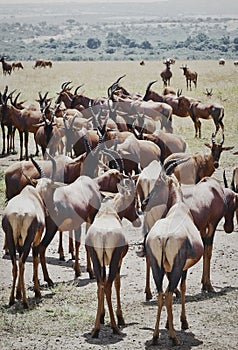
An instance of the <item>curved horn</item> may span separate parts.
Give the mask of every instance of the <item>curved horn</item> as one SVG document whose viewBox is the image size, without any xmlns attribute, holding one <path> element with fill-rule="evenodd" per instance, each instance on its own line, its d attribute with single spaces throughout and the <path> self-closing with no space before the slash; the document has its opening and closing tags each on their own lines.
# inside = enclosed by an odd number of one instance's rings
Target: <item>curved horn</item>
<svg viewBox="0 0 238 350">
<path fill-rule="evenodd" d="M 77 117 L 77 113 L 76 112 L 72 119 L 70 123 L 69 128 L 70 129 L 72 130 L 74 122 Z"/>
<path fill-rule="evenodd" d="M 190 158 L 189 156 L 188 158 L 182 159 L 178 159 L 171 163 L 170 165 L 166 164 L 164 167 L 164 169 L 166 173 L 166 175 L 171 175 L 176 166 L 178 166 L 178 165 L 183 163 L 189 160 Z"/>
<path fill-rule="evenodd" d="M 82 84 L 77 87 L 76 88 L 74 92 L 74 95 L 77 95 L 77 91 L 83 86 L 85 85 L 83 84 Z"/>
<path fill-rule="evenodd" d="M 120 167 L 119 171 L 122 173 L 124 172 L 124 164 L 123 159 L 119 153 L 117 151 L 110 149 L 107 148 L 106 151 L 107 152 L 111 154 L 116 160 Z"/>
<path fill-rule="evenodd" d="M 125 75 L 119 77 L 116 81 L 117 82 L 114 82 L 110 87 L 109 85 L 108 92 L 108 98 L 111 98 L 113 94 L 118 87 L 119 82 L 122 78 L 126 76 L 126 74 L 123 74 Z"/>
<path fill-rule="evenodd" d="M 34 160 L 33 156 L 30 156 L 30 158 L 33 164 L 37 170 L 40 176 L 40 178 L 47 178 L 47 177 L 43 170 L 38 163 Z"/>
<path fill-rule="evenodd" d="M 228 185 L 227 177 L 226 179 L 225 169 L 224 168 L 223 175 L 223 179 L 225 188 L 226 188 L 230 187 Z"/>
<path fill-rule="evenodd" d="M 46 92 L 43 98 L 43 100 L 47 100 L 46 99 L 47 96 L 49 92 L 50 91 Z"/>
<path fill-rule="evenodd" d="M 152 85 L 158 81 L 156 80 L 153 81 L 149 83 L 148 84 L 146 88 L 146 91 L 144 96 L 143 99 L 144 100 L 149 92 Z"/>
<path fill-rule="evenodd" d="M 4 101 L 6 101 L 7 97 L 8 87 L 8 85 L 6 85 L 2 96 Z"/>
<path fill-rule="evenodd" d="M 17 101 L 21 93 L 20 91 L 16 96 L 12 104 L 15 106 L 17 105 Z"/>
<path fill-rule="evenodd" d="M 222 145 L 224 142 L 224 132 L 222 135 L 222 139 L 219 144 Z"/>
<path fill-rule="evenodd" d="M 91 153 L 92 149 L 90 145 L 87 137 L 86 135 L 87 134 L 83 135 L 83 139 L 86 151 L 87 154 Z"/>
<path fill-rule="evenodd" d="M 41 93 L 42 92 L 38 92 L 38 94 L 41 102 L 43 99 Z"/>
<path fill-rule="evenodd" d="M 116 170 L 120 171 L 120 167 L 117 161 L 111 153 L 106 150 L 103 150 L 102 153 L 106 155 L 110 159 L 112 166 L 113 169 L 118 169 Z"/>
<path fill-rule="evenodd" d="M 52 163 L 52 171 L 51 180 L 53 181 L 55 180 L 56 168 L 56 162 L 54 158 L 51 154 L 46 151 L 45 153 L 49 158 Z"/>
<path fill-rule="evenodd" d="M 70 81 L 62 83 L 61 88 L 62 91 L 65 91 L 68 85 L 72 83 L 72 81 Z"/>
<path fill-rule="evenodd" d="M 215 139 L 215 135 L 216 134 L 212 133 L 212 138 L 211 136 L 212 144 L 215 144 L 216 143 Z"/>
</svg>

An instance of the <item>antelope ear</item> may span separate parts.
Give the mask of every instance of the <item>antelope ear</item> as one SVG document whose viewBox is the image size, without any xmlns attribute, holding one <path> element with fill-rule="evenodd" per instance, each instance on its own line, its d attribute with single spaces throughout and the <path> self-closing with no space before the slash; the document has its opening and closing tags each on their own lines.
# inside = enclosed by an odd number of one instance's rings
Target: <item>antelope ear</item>
<svg viewBox="0 0 238 350">
<path fill-rule="evenodd" d="M 212 149 L 212 146 L 210 144 L 206 143 L 204 143 L 205 146 L 211 149 Z"/>
<path fill-rule="evenodd" d="M 227 146 L 229 147 L 222 147 L 222 151 L 229 150 L 230 150 L 234 148 L 234 146 L 229 146 L 231 147 Z"/>
</svg>

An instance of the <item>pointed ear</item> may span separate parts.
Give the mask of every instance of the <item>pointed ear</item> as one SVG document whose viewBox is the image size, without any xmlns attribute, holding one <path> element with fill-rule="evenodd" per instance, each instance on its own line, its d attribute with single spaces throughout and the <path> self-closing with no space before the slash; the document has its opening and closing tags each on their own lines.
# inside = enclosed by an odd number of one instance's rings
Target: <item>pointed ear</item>
<svg viewBox="0 0 238 350">
<path fill-rule="evenodd" d="M 206 143 L 204 143 L 205 146 L 211 149 L 212 149 L 212 146 L 210 144 Z"/>
<path fill-rule="evenodd" d="M 222 147 L 222 151 L 229 150 L 230 150 L 234 148 L 234 146 L 229 146 L 231 147 L 227 146 L 229 147 Z"/>
</svg>

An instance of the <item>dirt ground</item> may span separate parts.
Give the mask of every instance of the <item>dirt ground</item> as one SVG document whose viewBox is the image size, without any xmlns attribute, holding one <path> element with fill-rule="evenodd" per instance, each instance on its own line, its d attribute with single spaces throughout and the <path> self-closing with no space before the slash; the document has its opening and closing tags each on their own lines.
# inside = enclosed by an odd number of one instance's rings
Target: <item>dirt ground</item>
<svg viewBox="0 0 238 350">
<path fill-rule="evenodd" d="M 156 292 L 153 280 L 151 282 L 153 294 L 153 300 L 146 303 L 144 294 L 145 280 L 145 259 L 138 256 L 142 239 L 141 228 L 133 228 L 128 221 L 122 220 L 130 247 L 122 265 L 121 276 L 121 293 L 122 305 L 126 326 L 122 327 L 120 335 L 113 335 L 109 325 L 109 318 L 106 306 L 106 318 L 98 339 L 92 339 L 90 333 L 94 325 L 97 305 L 97 292 L 95 280 L 90 280 L 85 270 L 85 251 L 83 243 L 80 252 L 82 275 L 78 278 L 74 279 L 73 263 L 67 251 L 67 233 L 65 233 L 64 243 L 66 262 L 59 262 L 57 252 L 58 234 L 47 250 L 48 267 L 50 275 L 55 283 L 54 288 L 48 289 L 43 281 L 41 269 L 39 274 L 42 292 L 42 300 L 34 300 L 32 286 L 32 264 L 31 253 L 26 264 L 25 276 L 29 306 L 29 310 L 24 310 L 18 301 L 13 307 L 8 307 L 11 282 L 11 262 L 9 257 L 4 256 L 3 245 L 3 232 L 0 228 L 0 350 L 37 349 L 37 350 L 82 349 L 146 349 L 154 329 L 157 311 Z M 225 234 L 221 221 L 216 232 L 211 267 L 211 279 L 217 293 L 205 294 L 201 292 L 201 286 L 202 260 L 188 271 L 186 299 L 186 309 L 189 329 L 181 332 L 180 325 L 180 313 L 181 307 L 180 300 L 174 299 L 174 324 L 177 335 L 181 342 L 177 349 L 215 350 L 238 349 L 238 229 L 236 224 L 234 233 Z M 159 345 L 152 348 L 164 349 L 171 349 L 172 345 L 165 327 L 166 311 L 164 306 L 161 317 Z M 0 159 L 1 170 L 5 168 L 17 159 L 17 155 Z M 113 302 L 115 305 L 115 295 L 113 290 Z"/>
</svg>

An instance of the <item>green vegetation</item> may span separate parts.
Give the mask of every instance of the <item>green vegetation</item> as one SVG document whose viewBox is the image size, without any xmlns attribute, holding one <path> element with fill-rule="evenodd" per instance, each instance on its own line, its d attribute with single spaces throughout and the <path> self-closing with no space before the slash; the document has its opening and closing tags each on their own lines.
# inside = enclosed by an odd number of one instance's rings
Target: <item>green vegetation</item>
<svg viewBox="0 0 238 350">
<path fill-rule="evenodd" d="M 170 17 L 161 13 L 161 4 L 150 4 L 146 11 L 139 3 L 135 12 L 132 4 L 128 4 L 126 8 L 119 4 L 112 6 L 99 6 L 91 10 L 82 6 L 78 7 L 74 3 L 75 11 L 68 12 L 68 8 L 63 7 L 63 3 L 56 9 L 53 4 L 47 4 L 47 9 L 41 4 L 24 7 L 24 16 L 20 7 L 14 6 L 7 12 L 7 7 L 0 8 L 0 32 L 0 53 L 4 54 L 9 60 L 29 60 L 41 57 L 59 61 L 109 60 L 114 61 L 147 59 L 145 60 L 157 60 L 166 57 L 174 57 L 178 59 L 217 59 L 221 57 L 236 59 L 238 51 L 238 20 L 237 16 L 202 15 L 198 13 L 191 15 L 185 13 L 177 15 L 175 8 Z M 14 17 L 4 13 L 10 13 L 15 13 Z"/>
</svg>

